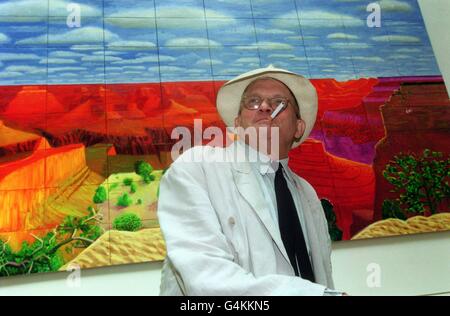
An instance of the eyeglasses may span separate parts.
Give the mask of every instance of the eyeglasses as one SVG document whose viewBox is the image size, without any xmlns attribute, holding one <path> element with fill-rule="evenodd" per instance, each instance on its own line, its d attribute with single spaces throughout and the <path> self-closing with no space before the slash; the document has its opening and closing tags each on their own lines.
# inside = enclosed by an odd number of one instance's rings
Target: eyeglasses
<svg viewBox="0 0 450 316">
<path fill-rule="evenodd" d="M 286 109 L 287 106 L 290 101 L 286 98 L 280 97 L 267 98 L 263 98 L 258 96 L 247 96 L 249 97 L 244 97 L 242 102 L 244 107 L 249 110 L 256 110 L 260 109 L 261 106 L 265 99 L 271 108 L 273 110 L 275 110 L 280 104 L 284 104 L 282 110 Z"/>
</svg>

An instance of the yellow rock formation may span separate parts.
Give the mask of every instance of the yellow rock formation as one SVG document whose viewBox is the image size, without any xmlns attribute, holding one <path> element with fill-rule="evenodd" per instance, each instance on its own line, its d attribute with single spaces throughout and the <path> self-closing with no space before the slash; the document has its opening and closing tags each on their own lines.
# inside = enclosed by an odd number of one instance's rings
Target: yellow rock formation
<svg viewBox="0 0 450 316">
<path fill-rule="evenodd" d="M 450 230 L 450 213 L 440 213 L 429 217 L 417 216 L 410 218 L 406 221 L 395 219 L 387 219 L 376 222 L 370 225 L 354 236 L 352 239 L 362 239 L 378 237 L 383 237 L 399 235 L 420 233 L 440 231 Z"/>
<path fill-rule="evenodd" d="M 165 244 L 159 228 L 152 228 L 142 230 L 138 232 L 127 232 L 111 230 L 102 235 L 97 241 L 85 250 L 73 260 L 61 268 L 60 271 L 65 271 L 71 267 L 79 267 L 83 269 L 114 265 L 148 262 L 153 261 L 160 261 L 164 259 L 166 254 Z"/>
</svg>

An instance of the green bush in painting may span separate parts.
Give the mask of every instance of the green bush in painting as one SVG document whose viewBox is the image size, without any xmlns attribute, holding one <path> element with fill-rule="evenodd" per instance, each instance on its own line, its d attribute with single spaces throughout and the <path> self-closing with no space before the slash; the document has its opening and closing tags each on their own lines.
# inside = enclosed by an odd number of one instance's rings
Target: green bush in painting
<svg viewBox="0 0 450 316">
<path fill-rule="evenodd" d="M 109 190 L 110 192 L 117 188 L 119 185 L 119 183 L 113 183 L 109 186 Z"/>
<path fill-rule="evenodd" d="M 138 231 L 141 227 L 142 229 L 142 221 L 139 217 L 139 216 L 133 213 L 125 213 L 120 215 L 114 220 L 113 224 L 113 228 L 120 231 L 126 231 L 133 232 Z"/>
<path fill-rule="evenodd" d="M 403 212 L 402 211 L 398 201 L 394 200 L 395 201 L 389 200 L 384 200 L 382 206 L 382 217 L 383 219 L 396 218 L 402 220 L 406 220 L 407 218 Z"/>
<path fill-rule="evenodd" d="M 384 201 L 384 215 L 394 212 L 393 217 L 401 218 L 400 212 L 404 215 L 422 215 L 426 213 L 434 214 L 438 212 L 441 202 L 450 200 L 450 188 L 449 184 L 450 170 L 450 157 L 445 158 L 442 152 L 436 152 L 426 149 L 422 155 L 408 154 L 399 153 L 386 167 L 383 173 L 384 178 L 395 187 L 390 192 L 398 193 L 398 197 L 394 201 L 388 200 Z M 393 210 L 387 210 L 388 206 L 393 207 Z"/>
<path fill-rule="evenodd" d="M 137 185 L 134 183 L 133 182 L 130 186 L 130 192 L 132 193 L 136 193 L 137 189 Z"/>
<path fill-rule="evenodd" d="M 150 164 L 145 161 L 136 161 L 134 165 L 135 173 L 142 176 L 153 172 L 153 168 Z"/>
<path fill-rule="evenodd" d="M 136 161 L 134 166 L 135 172 L 135 173 L 139 175 L 143 178 L 144 182 L 148 184 L 155 180 L 155 176 L 152 173 L 154 169 L 153 168 L 150 164 L 144 161 Z"/>
<path fill-rule="evenodd" d="M 336 217 L 335 215 L 333 206 L 331 202 L 326 199 L 321 199 L 321 203 L 324 210 L 328 225 L 328 230 L 332 241 L 337 241 L 342 240 L 342 232 L 338 227 L 336 223 Z"/>
<path fill-rule="evenodd" d="M 99 186 L 97 189 L 93 198 L 93 202 L 97 204 L 99 204 L 104 203 L 107 199 L 107 193 L 106 189 L 102 186 Z"/>
<path fill-rule="evenodd" d="M 90 245 L 102 235 L 103 230 L 99 225 L 103 218 L 90 206 L 88 216 L 77 218 L 70 216 L 65 219 L 64 222 L 42 238 L 35 236 L 36 241 L 31 244 L 24 242 L 21 249 L 15 253 L 8 244 L 10 242 L 0 240 L 0 276 L 9 276 L 36 273 L 58 271 L 65 263 L 62 255 L 60 252 L 61 248 L 65 248 L 67 252 L 71 252 L 75 248 L 85 248 Z"/>
<path fill-rule="evenodd" d="M 118 198 L 117 205 L 118 206 L 123 207 L 127 207 L 134 203 L 132 199 L 131 199 L 127 193 L 124 194 Z"/>
<path fill-rule="evenodd" d="M 123 184 L 126 186 L 131 186 L 133 183 L 133 179 L 131 178 L 126 178 L 123 180 Z"/>
</svg>

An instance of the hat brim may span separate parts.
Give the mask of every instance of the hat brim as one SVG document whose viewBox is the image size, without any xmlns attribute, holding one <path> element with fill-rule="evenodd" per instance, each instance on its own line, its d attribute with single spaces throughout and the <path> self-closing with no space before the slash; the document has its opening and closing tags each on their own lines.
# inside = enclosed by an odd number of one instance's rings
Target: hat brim
<svg viewBox="0 0 450 316">
<path fill-rule="evenodd" d="M 300 75 L 282 69 L 270 68 L 264 68 L 251 71 L 235 78 L 229 81 L 222 86 L 218 93 L 216 102 L 218 111 L 223 121 L 230 127 L 234 126 L 234 121 L 239 112 L 242 95 L 250 83 L 257 79 L 266 77 L 276 79 L 284 83 L 293 93 L 299 106 L 301 117 L 306 125 L 304 133 L 300 140 L 294 143 L 292 148 L 296 147 L 305 141 L 311 132 L 314 126 L 318 109 L 318 98 L 316 90 L 309 80 Z"/>
</svg>

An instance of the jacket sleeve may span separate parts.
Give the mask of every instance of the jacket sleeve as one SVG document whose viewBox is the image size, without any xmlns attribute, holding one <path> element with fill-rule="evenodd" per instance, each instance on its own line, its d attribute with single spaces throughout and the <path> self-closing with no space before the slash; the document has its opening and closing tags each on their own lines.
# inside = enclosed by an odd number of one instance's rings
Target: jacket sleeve
<svg viewBox="0 0 450 316">
<path fill-rule="evenodd" d="M 223 232 L 218 218 L 210 201 L 207 189 L 207 181 L 201 164 L 193 162 L 181 162 L 177 160 L 166 173 L 161 182 L 158 206 L 158 216 L 161 228 L 166 242 L 168 258 L 177 277 L 177 281 L 186 295 L 218 296 L 273 295 L 323 295 L 326 287 L 295 276 L 279 275 L 275 274 L 257 277 L 234 262 L 234 255 Z"/>
</svg>

